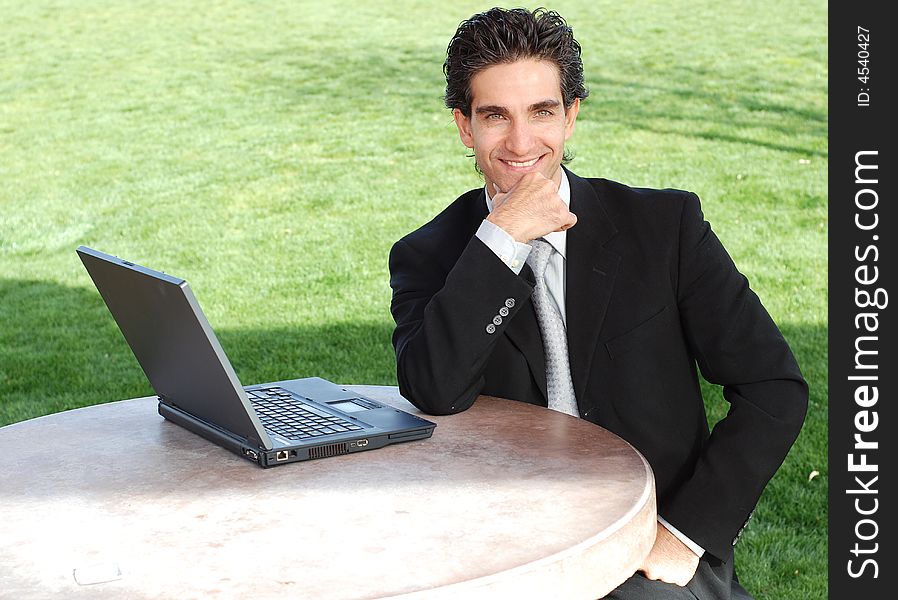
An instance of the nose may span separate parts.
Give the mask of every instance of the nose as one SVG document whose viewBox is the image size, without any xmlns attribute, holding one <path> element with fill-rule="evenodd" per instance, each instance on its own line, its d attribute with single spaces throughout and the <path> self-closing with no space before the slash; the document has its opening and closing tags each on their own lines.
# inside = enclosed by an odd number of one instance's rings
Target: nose
<svg viewBox="0 0 898 600">
<path fill-rule="evenodd" d="M 532 147 L 533 141 L 533 132 L 530 124 L 525 120 L 516 120 L 512 125 L 505 140 L 506 149 L 511 153 L 517 156 L 523 157 L 527 156 Z"/>
</svg>

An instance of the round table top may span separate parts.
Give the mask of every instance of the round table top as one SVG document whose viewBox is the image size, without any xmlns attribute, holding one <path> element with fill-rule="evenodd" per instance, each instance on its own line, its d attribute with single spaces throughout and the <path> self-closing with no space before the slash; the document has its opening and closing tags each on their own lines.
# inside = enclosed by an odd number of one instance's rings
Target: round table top
<svg viewBox="0 0 898 600">
<path fill-rule="evenodd" d="M 155 397 L 99 405 L 30 420 L 0 429 L 0 589 L 11 598 L 206 598 L 211 597 L 351 599 L 386 598 L 598 598 L 632 575 L 653 544 L 656 520 L 653 476 L 646 460 L 625 441 L 594 424 L 540 407 L 482 396 L 463 414 L 428 418 L 438 424 L 431 438 L 360 453 L 263 469 L 157 416 Z M 393 387 L 351 386 L 359 393 L 417 414 Z"/>
</svg>

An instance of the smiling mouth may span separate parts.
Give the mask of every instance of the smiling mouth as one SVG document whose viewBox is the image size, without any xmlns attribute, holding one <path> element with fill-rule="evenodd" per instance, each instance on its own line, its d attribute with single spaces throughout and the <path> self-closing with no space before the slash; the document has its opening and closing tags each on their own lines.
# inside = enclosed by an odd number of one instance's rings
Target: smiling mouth
<svg viewBox="0 0 898 600">
<path fill-rule="evenodd" d="M 540 157 L 538 157 L 530 160 L 521 162 L 517 161 L 503 160 L 504 163 L 512 167 L 517 168 L 524 168 L 529 167 L 533 165 L 538 161 Z"/>
</svg>

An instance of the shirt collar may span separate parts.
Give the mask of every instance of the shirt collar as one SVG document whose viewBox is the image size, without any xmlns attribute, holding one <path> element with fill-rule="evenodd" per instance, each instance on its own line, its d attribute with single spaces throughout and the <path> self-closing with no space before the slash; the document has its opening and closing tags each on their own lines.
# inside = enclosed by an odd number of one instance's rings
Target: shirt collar
<svg viewBox="0 0 898 600">
<path fill-rule="evenodd" d="M 566 230 L 559 232 L 552 232 L 544 236 L 545 240 L 552 245 L 555 250 L 564 258 L 566 258 Z M 570 184 L 565 169 L 561 168 L 561 179 L 558 193 L 564 203 L 570 208 Z M 493 208 L 490 192 L 485 185 L 484 188 L 486 204 L 488 212 L 492 212 Z"/>
</svg>

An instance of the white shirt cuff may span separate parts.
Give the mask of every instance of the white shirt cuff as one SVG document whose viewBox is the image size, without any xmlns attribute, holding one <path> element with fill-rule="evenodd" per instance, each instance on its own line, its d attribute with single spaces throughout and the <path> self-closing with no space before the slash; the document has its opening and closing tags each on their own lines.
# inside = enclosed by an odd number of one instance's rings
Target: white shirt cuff
<svg viewBox="0 0 898 600">
<path fill-rule="evenodd" d="M 659 515 L 658 514 L 657 520 L 669 531 L 698 556 L 700 557 L 704 554 L 705 550 L 678 530 Z"/>
<path fill-rule="evenodd" d="M 531 246 L 527 244 L 516 242 L 513 237 L 500 227 L 489 221 L 484 219 L 475 235 L 488 247 L 493 251 L 500 260 L 504 263 L 516 274 L 520 273 L 531 250 Z"/>
</svg>

